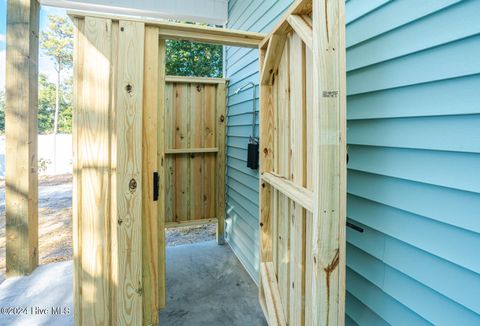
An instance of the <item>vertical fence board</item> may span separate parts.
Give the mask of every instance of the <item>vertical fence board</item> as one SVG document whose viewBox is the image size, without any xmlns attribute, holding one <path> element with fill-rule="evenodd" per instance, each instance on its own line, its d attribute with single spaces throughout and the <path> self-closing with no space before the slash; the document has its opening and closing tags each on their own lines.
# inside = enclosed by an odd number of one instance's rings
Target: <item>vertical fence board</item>
<svg viewBox="0 0 480 326">
<path fill-rule="evenodd" d="M 118 218 L 117 193 L 116 194 L 117 184 L 117 123 L 116 116 L 117 108 L 118 60 L 119 34 L 120 30 L 118 21 L 112 21 L 112 47 L 111 68 L 110 91 L 111 100 L 110 109 L 110 187 L 111 191 L 110 200 L 110 230 L 111 234 L 110 253 L 118 253 L 118 230 L 117 226 Z M 110 285 L 110 321 L 113 323 L 116 318 L 117 312 L 117 299 L 118 287 L 113 285 L 117 285 L 119 273 L 118 264 L 118 254 L 110 254 L 110 264 L 111 268 Z"/>
<path fill-rule="evenodd" d="M 312 302 L 312 298 L 313 266 L 312 241 L 313 216 L 311 212 L 306 212 L 306 231 L 305 240 L 306 244 L 305 263 L 305 325 L 312 325 L 312 315 L 313 309 Z M 305 81 L 306 115 L 306 188 L 313 191 L 313 177 L 312 164 L 313 142 L 312 136 L 313 132 L 312 128 L 313 124 L 312 90 L 312 73 L 311 69 L 306 69 Z M 312 53 L 309 49 L 305 54 L 306 67 L 312 67 Z"/>
<path fill-rule="evenodd" d="M 166 195 L 167 188 L 168 183 L 164 180 L 163 176 L 168 175 L 166 163 L 165 150 L 166 143 L 165 120 L 165 94 L 166 90 L 165 77 L 165 67 L 166 55 L 165 40 L 158 40 L 158 93 L 157 104 L 159 109 L 158 112 L 158 126 L 157 138 L 158 136 L 157 152 L 158 172 L 160 180 L 158 203 L 158 230 L 159 234 L 158 239 L 158 259 L 159 263 L 158 276 L 158 302 L 157 309 L 160 309 L 164 307 L 166 303 L 166 264 L 165 239 Z"/>
<path fill-rule="evenodd" d="M 272 259 L 274 263 L 274 268 L 278 278 L 279 266 L 278 247 L 279 239 L 278 234 L 280 219 L 276 217 L 279 216 L 279 192 L 273 188 L 271 196 L 272 198 L 271 204 L 272 206 L 271 210 L 272 222 L 271 220 L 272 228 Z M 276 82 L 272 87 L 273 107 L 272 114 L 273 141 L 272 169 L 275 173 L 279 173 L 279 126 L 278 101 L 278 86 Z M 278 79 L 278 69 L 273 75 L 275 80 Z"/>
<path fill-rule="evenodd" d="M 216 181 L 218 177 L 218 173 L 216 165 L 217 155 L 216 153 L 204 153 L 205 169 L 205 191 L 203 195 L 204 203 L 204 209 L 203 218 L 214 218 L 216 211 Z M 205 85 L 205 106 L 203 120 L 204 120 L 203 127 L 203 136 L 205 140 L 205 147 L 216 147 L 216 104 L 215 106 L 216 98 L 216 85 Z"/>
<path fill-rule="evenodd" d="M 305 62 L 305 47 L 301 39 L 295 33 L 289 38 L 290 50 L 290 99 L 291 119 L 292 123 L 291 130 L 291 177 L 295 184 L 305 187 L 305 178 L 304 174 L 306 162 L 306 157 L 305 134 L 306 130 L 305 115 L 305 75 L 306 71 Z M 290 302 L 290 325 L 304 325 L 305 271 L 305 209 L 292 201 L 291 212 L 291 239 L 290 243 L 291 251 L 290 276 L 291 277 Z"/>
<path fill-rule="evenodd" d="M 175 201 L 174 208 L 174 222 L 189 220 L 189 180 L 190 169 L 189 164 L 189 155 L 180 155 L 174 159 L 174 188 L 175 192 L 174 197 Z M 184 148 L 188 148 L 188 133 L 190 98 L 190 86 L 186 84 L 175 85 L 174 98 L 174 123 L 175 129 L 174 148 L 179 149 Z"/>
<path fill-rule="evenodd" d="M 278 174 L 288 179 L 290 175 L 290 110 L 289 59 L 289 49 L 290 41 L 287 40 L 279 63 L 277 84 L 278 90 L 278 97 L 277 102 L 279 119 L 278 120 Z M 290 275 L 290 226 L 291 222 L 290 207 L 290 200 L 282 194 L 278 194 L 278 201 L 279 206 L 278 211 L 278 234 L 278 251 L 278 279 L 280 296 L 282 300 L 285 317 L 289 320 Z"/>
<path fill-rule="evenodd" d="M 260 95 L 261 106 L 260 115 L 260 123 L 262 127 L 260 130 L 260 156 L 261 160 L 260 169 L 260 174 L 271 171 L 274 165 L 274 136 L 273 129 L 276 125 L 274 122 L 274 117 L 273 113 L 275 104 L 273 94 L 273 86 L 261 84 Z M 260 237 L 259 241 L 260 247 L 260 263 L 264 262 L 268 262 L 272 260 L 272 212 L 271 205 L 272 191 L 271 187 L 260 178 L 259 182 L 260 188 L 259 200 L 260 204 L 259 209 L 259 215 Z M 259 292 L 260 300 L 263 307 L 265 299 L 262 288 L 262 282 L 260 278 L 259 283 Z"/>
<path fill-rule="evenodd" d="M 88 58 L 89 63 L 83 65 L 82 98 L 78 103 L 77 121 L 80 128 L 77 135 L 79 164 L 82 170 L 79 188 L 83 190 L 79 202 L 81 206 L 78 211 L 79 224 L 78 228 L 81 232 L 79 239 L 81 243 L 81 264 L 76 268 L 81 268 L 81 304 L 81 320 L 83 324 L 109 324 L 110 276 L 110 245 L 109 240 L 110 230 L 109 199 L 111 191 L 109 178 L 110 168 L 110 106 L 111 46 L 111 21 L 106 19 L 86 17 L 84 27 L 84 53 L 83 58 Z"/>
<path fill-rule="evenodd" d="M 165 222 L 173 222 L 175 214 L 174 209 L 175 202 L 174 191 L 174 175 L 175 171 L 174 158 L 173 156 L 165 156 L 165 197 L 165 211 L 164 209 Z M 174 148 L 174 132 L 175 128 L 168 126 L 174 126 L 174 115 L 173 110 L 175 91 L 175 84 L 169 83 L 165 83 L 165 119 L 164 123 L 165 149 L 170 148 Z"/>
<path fill-rule="evenodd" d="M 153 173 L 158 171 L 158 156 L 157 152 L 158 140 L 157 134 L 158 130 L 158 96 L 159 80 L 158 67 L 159 45 L 158 28 L 147 26 L 145 29 L 145 42 L 144 67 L 143 112 L 142 145 L 143 149 L 142 154 L 142 242 L 142 255 L 143 286 L 144 290 L 143 319 L 145 324 L 150 324 L 154 325 L 158 324 L 158 293 L 159 281 L 158 276 L 159 264 L 164 263 L 159 261 L 159 234 L 161 230 L 159 226 L 158 205 L 158 201 L 154 201 L 153 187 L 154 187 Z"/>
<path fill-rule="evenodd" d="M 201 85 L 190 84 L 191 107 L 186 109 L 189 110 L 189 148 L 203 148 L 204 138 L 202 134 L 202 129 L 204 121 L 203 116 L 205 109 L 204 100 L 205 102 L 205 87 Z M 203 211 L 204 197 L 204 189 L 203 185 L 204 181 L 203 154 L 199 153 L 186 155 L 184 156 L 190 156 L 190 178 L 189 197 L 190 205 L 189 207 L 190 211 L 189 215 L 191 219 L 200 219 Z"/>
<path fill-rule="evenodd" d="M 142 117 L 144 38 L 144 24 L 128 21 L 120 21 L 118 65 L 117 106 L 116 118 L 117 124 L 117 190 L 116 188 L 119 221 L 118 226 L 117 250 L 118 262 L 117 323 L 122 325 L 141 324 L 142 320 L 142 183 Z"/>
<path fill-rule="evenodd" d="M 84 19 L 76 18 L 74 20 L 75 31 L 74 36 L 74 82 L 73 89 L 74 93 L 73 112 L 73 132 L 72 136 L 73 154 L 73 178 L 72 209 L 73 225 L 72 229 L 73 235 L 73 250 L 74 272 L 73 278 L 74 286 L 74 323 L 78 325 L 82 325 L 80 304 L 82 299 L 81 292 L 82 285 L 81 280 L 81 272 L 82 268 L 81 261 L 81 218 L 81 196 L 82 192 L 81 187 L 81 159 L 79 156 L 79 134 L 82 129 L 79 118 L 79 111 L 82 106 L 81 101 L 83 97 L 82 93 L 83 87 L 83 69 L 84 61 L 83 52 L 85 47 L 84 32 Z"/>
</svg>

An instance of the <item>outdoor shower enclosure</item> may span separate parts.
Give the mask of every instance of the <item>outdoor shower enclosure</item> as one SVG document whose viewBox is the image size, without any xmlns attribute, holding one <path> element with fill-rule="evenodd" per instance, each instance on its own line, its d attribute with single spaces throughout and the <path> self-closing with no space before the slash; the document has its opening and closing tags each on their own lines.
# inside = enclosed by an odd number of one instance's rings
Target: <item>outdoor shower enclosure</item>
<svg viewBox="0 0 480 326">
<path fill-rule="evenodd" d="M 343 1 L 296 1 L 270 35 L 182 24 L 70 12 L 75 24 L 74 121 L 74 286 L 75 320 L 79 325 L 102 324 L 158 324 L 158 312 L 165 304 L 165 226 L 218 221 L 218 242 L 223 240 L 225 145 L 225 81 L 172 79 L 165 76 L 165 39 L 177 39 L 255 48 L 260 50 L 260 246 L 260 270 L 259 299 L 269 324 L 344 324 L 345 206 L 346 151 L 345 146 L 345 62 Z M 205 194 L 215 192 L 214 205 Z M 181 200 L 167 199 L 169 191 Z M 307 65 L 314 67 L 308 74 Z M 175 106 L 183 101 L 190 104 Z"/>
<path fill-rule="evenodd" d="M 262 35 L 253 33 L 241 34 L 224 30 L 160 22 L 147 23 L 112 17 L 89 16 L 79 13 L 70 13 L 75 25 L 74 74 L 75 78 L 74 151 L 74 282 L 75 322 L 81 325 L 104 324 L 158 324 L 158 310 L 165 305 L 165 227 L 217 222 L 217 241 L 222 244 L 224 228 L 225 146 L 226 105 L 225 93 L 226 81 L 222 79 L 165 76 L 165 38 L 181 39 L 254 47 L 261 41 Z"/>
</svg>

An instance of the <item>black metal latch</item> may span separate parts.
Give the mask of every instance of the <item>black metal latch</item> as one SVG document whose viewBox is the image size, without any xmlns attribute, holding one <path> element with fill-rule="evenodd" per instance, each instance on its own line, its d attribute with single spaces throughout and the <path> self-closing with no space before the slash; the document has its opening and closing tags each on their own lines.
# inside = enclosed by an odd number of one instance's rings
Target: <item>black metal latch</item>
<svg viewBox="0 0 480 326">
<path fill-rule="evenodd" d="M 158 172 L 154 172 L 153 175 L 153 201 L 158 201 L 159 193 L 159 184 L 160 180 Z"/>
</svg>

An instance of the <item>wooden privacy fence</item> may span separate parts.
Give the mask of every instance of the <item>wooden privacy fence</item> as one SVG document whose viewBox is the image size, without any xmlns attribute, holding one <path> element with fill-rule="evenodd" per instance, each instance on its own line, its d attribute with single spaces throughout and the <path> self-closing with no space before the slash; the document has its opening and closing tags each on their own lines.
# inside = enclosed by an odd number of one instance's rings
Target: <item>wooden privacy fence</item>
<svg viewBox="0 0 480 326">
<path fill-rule="evenodd" d="M 261 84 L 260 135 L 260 228 L 260 302 L 270 325 L 342 325 L 344 321 L 344 301 L 346 193 L 346 124 L 345 115 L 346 99 L 343 1 L 314 1 L 296 1 L 274 30 L 260 46 L 260 80 Z"/>
<path fill-rule="evenodd" d="M 225 115 L 226 105 L 225 80 L 213 78 L 184 78 L 166 76 L 165 96 L 165 219 L 166 227 L 170 227 L 217 222 L 217 240 L 222 243 L 223 237 L 225 198 L 225 167 L 225 131 L 226 119 Z"/>
<path fill-rule="evenodd" d="M 70 13 L 75 24 L 74 59 L 74 126 L 73 131 L 74 169 L 73 222 L 74 252 L 74 315 L 76 325 L 158 325 L 158 309 L 165 307 L 165 226 L 217 221 L 217 241 L 223 242 L 225 163 L 225 79 L 165 77 L 165 40 L 161 37 L 183 38 L 189 40 L 201 40 L 254 47 L 263 37 L 252 33 L 246 38 L 238 32 L 153 21 L 143 22 L 104 16 L 86 16 L 81 13 Z"/>
</svg>

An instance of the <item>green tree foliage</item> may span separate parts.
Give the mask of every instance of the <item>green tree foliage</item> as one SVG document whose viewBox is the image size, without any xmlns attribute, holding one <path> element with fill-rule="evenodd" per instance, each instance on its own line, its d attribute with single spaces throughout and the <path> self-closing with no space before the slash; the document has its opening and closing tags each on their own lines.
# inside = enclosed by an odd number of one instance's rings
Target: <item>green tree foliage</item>
<svg viewBox="0 0 480 326">
<path fill-rule="evenodd" d="M 68 17 L 64 16 L 64 17 L 53 15 L 48 15 L 48 22 L 47 30 L 42 32 L 41 39 L 41 46 L 45 53 L 47 55 L 54 59 L 55 67 L 57 71 L 70 68 L 72 66 L 73 58 L 73 27 Z"/>
<path fill-rule="evenodd" d="M 56 87 L 54 83 L 49 82 L 47 76 L 43 74 L 39 74 L 38 105 L 38 132 L 41 134 L 45 134 L 52 133 L 53 129 L 53 124 L 55 108 L 56 96 Z"/>
<path fill-rule="evenodd" d="M 222 46 L 209 44 L 197 43 L 186 41 L 166 40 L 166 71 L 167 75 L 186 76 L 209 77 L 222 77 Z"/>
<path fill-rule="evenodd" d="M 58 125 L 58 129 L 60 133 L 72 133 L 72 124 L 73 108 L 72 104 L 73 96 L 73 77 L 71 76 L 64 80 L 62 87 L 62 91 L 63 95 L 61 104 L 62 110 L 60 111 Z"/>
<path fill-rule="evenodd" d="M 49 15 L 48 18 L 49 21 L 47 31 L 42 32 L 41 41 L 41 46 L 47 56 L 51 57 L 53 59 L 57 73 L 55 100 L 55 104 L 53 128 L 53 133 L 56 134 L 59 128 L 59 119 L 66 114 L 61 112 L 61 103 L 64 99 L 62 90 L 63 86 L 61 82 L 61 73 L 65 70 L 70 70 L 73 63 L 73 27 L 69 19 L 65 15 L 64 17 L 53 15 Z"/>
<path fill-rule="evenodd" d="M 39 79 L 38 114 L 38 130 L 40 134 L 48 134 L 53 132 L 54 128 L 54 116 L 56 101 L 56 85 L 48 80 L 47 76 L 43 74 L 40 74 Z M 64 95 L 61 99 L 60 103 L 61 111 L 59 117 L 59 121 L 58 130 L 62 133 L 71 133 L 72 127 L 72 104 L 71 100 L 72 96 L 72 78 L 70 77 L 63 82 L 61 93 Z"/>
</svg>

